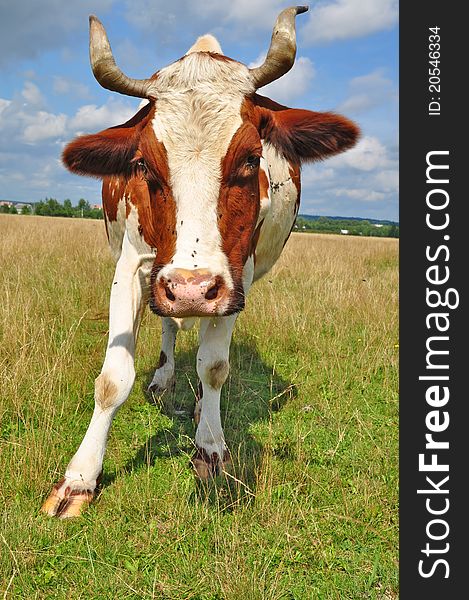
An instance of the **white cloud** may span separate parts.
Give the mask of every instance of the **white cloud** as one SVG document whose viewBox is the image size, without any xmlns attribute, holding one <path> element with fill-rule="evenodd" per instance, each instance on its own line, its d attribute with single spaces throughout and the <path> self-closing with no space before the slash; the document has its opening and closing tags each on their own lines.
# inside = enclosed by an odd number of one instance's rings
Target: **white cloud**
<svg viewBox="0 0 469 600">
<path fill-rule="evenodd" d="M 236 34 L 257 29 L 265 29 L 272 28 L 278 15 L 285 7 L 281 0 L 233 0 L 227 3 L 216 0 L 206 0 L 202 2 L 195 2 L 191 0 L 174 0 L 170 3 L 155 2 L 154 0 L 127 0 L 126 4 L 127 8 L 126 18 L 133 25 L 143 30 L 160 31 L 160 35 L 166 35 L 168 29 L 177 27 L 182 19 L 181 15 L 189 15 L 190 21 L 197 21 L 201 25 L 205 23 L 211 30 L 225 27 L 236 28 Z"/>
<path fill-rule="evenodd" d="M 279 79 L 259 89 L 260 94 L 264 95 L 280 103 L 288 104 L 308 91 L 315 74 L 314 66 L 311 60 L 307 57 L 300 56 L 296 60 L 291 70 Z M 248 65 L 249 68 L 253 68 L 263 64 L 267 53 L 262 53 L 257 59 Z"/>
<path fill-rule="evenodd" d="M 36 143 L 48 139 L 60 137 L 66 132 L 67 117 L 63 114 L 56 115 L 43 111 L 39 111 L 27 119 L 33 121 L 24 127 L 23 138 L 26 143 Z"/>
<path fill-rule="evenodd" d="M 322 2 L 315 5 L 310 10 L 310 15 L 308 23 L 302 29 L 305 39 L 311 43 L 325 43 L 359 37 L 390 28 L 398 22 L 398 0 L 337 0 L 333 2 Z"/>
<path fill-rule="evenodd" d="M 258 27 L 273 27 L 278 14 L 286 7 L 280 0 L 257 0 L 254 2 L 251 0 L 235 0 L 230 3 L 230 10 L 226 19 L 250 26 L 254 25 Z"/>
<path fill-rule="evenodd" d="M 136 106 L 130 106 L 129 103 L 111 98 L 107 103 L 98 107 L 93 104 L 85 105 L 79 108 L 75 116 L 70 119 L 68 126 L 69 130 L 75 134 L 83 132 L 93 132 L 124 123 L 132 117 L 137 111 Z"/>
<path fill-rule="evenodd" d="M 44 99 L 37 85 L 29 81 L 26 81 L 22 90 L 21 94 L 28 104 L 35 105 L 40 105 L 44 104 Z"/>
<path fill-rule="evenodd" d="M 306 186 L 320 182 L 328 181 L 328 182 L 332 180 L 335 174 L 335 170 L 331 168 L 325 164 L 317 163 L 313 165 L 305 165 L 302 170 L 302 184 Z"/>
<path fill-rule="evenodd" d="M 374 175 L 373 180 L 374 185 L 380 189 L 385 192 L 397 192 L 399 187 L 399 171 L 396 169 L 391 169 L 389 170 L 379 171 Z"/>
<path fill-rule="evenodd" d="M 372 190 L 373 189 L 361 188 L 352 189 L 346 188 L 339 188 L 334 190 L 334 194 L 339 197 L 344 196 L 352 199 L 357 200 L 364 202 L 378 202 L 384 200 L 385 196 L 383 192 Z"/>
<path fill-rule="evenodd" d="M 360 171 L 372 171 L 378 168 L 384 168 L 390 165 L 390 160 L 388 157 L 386 148 L 377 138 L 370 136 L 365 136 L 359 141 L 355 147 L 343 154 L 336 156 L 329 161 L 335 168 L 343 166 L 351 167 Z"/>
<path fill-rule="evenodd" d="M 92 104 L 81 106 L 72 117 L 62 113 L 54 113 L 43 109 L 42 104 L 44 100 L 40 89 L 30 82 L 26 82 L 21 94 L 14 96 L 12 100 L 0 98 L 0 126 L 3 134 L 0 138 L 0 147 L 12 153 L 16 146 L 40 146 L 44 152 L 44 143 L 56 145 L 69 140 L 78 133 L 87 132 L 96 132 L 106 128 L 124 123 L 137 112 L 137 101 L 111 98 L 105 103 L 100 106 Z"/>
<path fill-rule="evenodd" d="M 308 165 L 304 168 L 302 176 L 302 213 L 370 217 L 398 220 L 397 202 L 399 181 L 398 162 L 392 148 L 388 148 L 381 140 L 372 136 L 364 136 L 354 148 L 323 163 Z"/>
<path fill-rule="evenodd" d="M 11 101 L 6 99 L 0 98 L 0 114 L 1 116 L 2 112 L 6 110 L 11 103 Z"/>
<path fill-rule="evenodd" d="M 393 100 L 397 102 L 397 93 L 391 80 L 384 77 L 383 70 L 380 69 L 366 75 L 356 77 L 351 80 L 349 84 L 350 94 L 349 98 L 340 105 L 336 110 L 346 113 L 361 113 Z"/>
</svg>

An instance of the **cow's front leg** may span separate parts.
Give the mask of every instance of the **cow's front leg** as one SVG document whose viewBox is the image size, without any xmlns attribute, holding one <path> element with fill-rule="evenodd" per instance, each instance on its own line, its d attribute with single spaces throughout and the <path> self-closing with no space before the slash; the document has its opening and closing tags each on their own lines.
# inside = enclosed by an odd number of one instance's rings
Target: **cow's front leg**
<svg viewBox="0 0 469 600">
<path fill-rule="evenodd" d="M 135 379 L 134 358 L 136 341 L 141 314 L 145 305 L 142 289 L 144 289 L 144 274 L 140 268 L 141 262 L 125 236 L 122 254 L 117 264 L 111 289 L 109 327 L 109 338 L 104 363 L 100 374 L 95 381 L 95 407 L 88 429 L 80 446 L 67 467 L 64 478 L 54 486 L 52 491 L 42 507 L 42 511 L 49 515 L 64 518 L 78 516 L 94 497 L 101 473 L 108 434 L 114 415 L 130 393 Z"/>
<path fill-rule="evenodd" d="M 148 388 L 148 391 L 160 394 L 174 386 L 175 382 L 175 370 L 174 351 L 178 326 L 176 322 L 171 318 L 165 317 L 161 317 L 162 329 L 162 336 L 161 349 L 159 363 L 152 380 Z"/>
<path fill-rule="evenodd" d="M 237 314 L 226 317 L 202 318 L 200 328 L 200 345 L 197 356 L 197 371 L 201 384 L 201 397 L 198 404 L 199 412 L 199 421 L 195 437 L 196 451 L 192 459 L 192 463 L 198 476 L 203 480 L 216 475 L 223 469 L 223 463 L 228 460 L 229 454 L 226 446 L 221 422 L 220 409 L 220 402 L 221 388 L 229 373 L 229 349 L 233 330 Z"/>
</svg>

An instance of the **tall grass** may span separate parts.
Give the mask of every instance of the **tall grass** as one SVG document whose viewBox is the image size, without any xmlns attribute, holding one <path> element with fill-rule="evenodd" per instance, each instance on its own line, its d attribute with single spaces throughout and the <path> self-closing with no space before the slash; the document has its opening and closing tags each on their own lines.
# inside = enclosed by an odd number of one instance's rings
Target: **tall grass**
<svg viewBox="0 0 469 600">
<path fill-rule="evenodd" d="M 196 483 L 188 465 L 194 431 L 191 415 L 194 400 L 196 331 L 180 334 L 176 345 L 177 384 L 175 393 L 154 399 L 144 392 L 158 360 L 160 337 L 159 320 L 147 312 L 143 320 L 137 352 L 137 380 L 130 398 L 117 415 L 109 441 L 103 490 L 94 505 L 79 520 L 64 522 L 45 517 L 37 512 L 52 483 L 59 479 L 84 434 L 93 408 L 93 382 L 100 370 L 106 344 L 109 287 L 114 270 L 102 222 L 40 217 L 0 215 L 0 359 L 2 388 L 0 400 L 0 591 L 5 598 L 147 598 L 216 600 L 397 598 L 397 330 L 397 244 L 396 240 L 294 233 L 275 269 L 251 290 L 245 311 L 238 320 L 231 349 L 231 373 L 222 393 L 222 416 L 226 438 L 234 457 L 228 475 L 207 486 Z"/>
</svg>

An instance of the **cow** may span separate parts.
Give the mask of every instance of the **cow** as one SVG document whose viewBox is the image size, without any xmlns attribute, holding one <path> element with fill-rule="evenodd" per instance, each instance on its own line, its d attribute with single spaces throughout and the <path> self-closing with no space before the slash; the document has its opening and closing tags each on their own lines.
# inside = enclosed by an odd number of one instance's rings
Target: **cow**
<svg viewBox="0 0 469 600">
<path fill-rule="evenodd" d="M 178 330 L 187 330 L 200 318 L 199 343 L 196 366 L 200 384 L 193 417 L 197 426 L 192 466 L 197 477 L 208 480 L 221 472 L 229 458 L 220 416 L 220 392 L 229 372 L 229 350 L 234 325 L 253 283 L 269 271 L 278 259 L 294 225 L 299 208 L 301 164 L 310 161 L 318 161 L 353 147 L 360 133 L 356 124 L 335 113 L 288 108 L 257 93 L 258 89 L 281 77 L 293 66 L 296 53 L 295 18 L 309 9 L 300 5 L 282 10 L 273 29 L 270 47 L 262 65 L 251 68 L 224 55 L 217 40 L 211 35 L 201 36 L 183 57 L 144 80 L 128 78 L 117 66 L 103 25 L 94 15 L 90 16 L 90 61 L 95 78 L 105 89 L 143 99 L 137 114 L 127 122 L 92 135 L 82 135 L 69 143 L 63 151 L 63 162 L 71 172 L 102 179 L 102 198 L 107 236 L 116 265 L 110 293 L 109 338 L 101 372 L 95 381 L 95 408 L 83 441 L 67 467 L 64 478 L 55 485 L 42 507 L 44 513 L 61 518 L 78 516 L 95 496 L 100 480 L 107 438 L 114 415 L 128 397 L 135 379 L 134 357 L 140 321 L 146 305 L 162 320 L 162 337 L 160 359 L 149 388 L 159 394 L 173 386 L 175 373 L 174 348 Z"/>
</svg>

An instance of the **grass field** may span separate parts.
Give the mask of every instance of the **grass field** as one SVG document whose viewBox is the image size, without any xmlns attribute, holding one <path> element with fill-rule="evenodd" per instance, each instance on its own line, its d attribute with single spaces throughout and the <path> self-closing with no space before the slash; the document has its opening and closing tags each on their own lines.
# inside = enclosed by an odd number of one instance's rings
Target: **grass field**
<svg viewBox="0 0 469 600">
<path fill-rule="evenodd" d="M 210 600 L 394 599 L 398 597 L 398 391 L 397 240 L 294 233 L 275 269 L 254 287 L 236 326 L 231 351 L 231 372 L 222 394 L 222 416 L 225 434 L 234 458 L 230 474 L 207 487 L 197 484 L 189 467 L 194 431 L 191 415 L 197 378 L 195 370 L 196 330 L 179 334 L 176 348 L 177 386 L 174 394 L 152 399 L 145 392 L 159 356 L 160 323 L 148 310 L 141 329 L 136 361 L 137 379 L 132 394 L 115 419 L 106 455 L 104 484 L 99 498 L 80 520 L 53 520 L 39 513 L 41 503 L 79 445 L 92 412 L 94 379 L 99 373 L 106 345 L 108 297 L 113 268 L 102 222 L 42 217 L 0 215 L 0 358 L 2 387 L 0 401 L 0 593 L 3 598 L 114 599 L 140 598 Z"/>
</svg>

